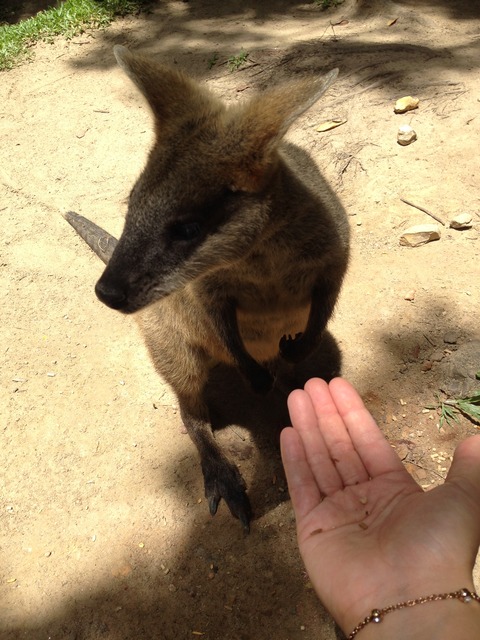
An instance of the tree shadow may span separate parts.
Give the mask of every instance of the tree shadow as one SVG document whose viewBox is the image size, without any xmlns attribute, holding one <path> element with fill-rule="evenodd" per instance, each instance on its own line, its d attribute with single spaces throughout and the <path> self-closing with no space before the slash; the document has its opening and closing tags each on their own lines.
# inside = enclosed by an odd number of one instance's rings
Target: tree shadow
<svg viewBox="0 0 480 640">
<path fill-rule="evenodd" d="M 55 0 L 4 0 L 0 9 L 0 23 L 15 24 L 23 20 L 29 19 L 41 11 L 51 8 L 55 8 L 56 4 Z"/>
<path fill-rule="evenodd" d="M 478 18 L 480 14 L 480 8 L 479 4 L 470 0 L 458 0 L 454 3 L 450 0 L 398 0 L 394 3 L 381 0 L 347 0 L 336 6 L 330 6 L 324 11 L 319 1 L 317 5 L 311 0 L 311 8 L 319 12 L 323 11 L 327 16 L 334 16 L 351 10 L 353 16 L 360 16 L 383 15 L 399 6 L 404 7 L 423 10 L 431 8 L 444 13 L 457 20 L 466 20 Z M 236 16 L 241 16 L 248 12 L 250 18 L 254 20 L 264 20 L 294 11 L 302 11 L 308 3 L 289 0 L 229 0 L 220 4 L 209 0 L 184 0 L 186 15 L 195 18 L 200 11 L 204 18 L 222 18 Z M 12 24 L 33 16 L 40 11 L 56 7 L 61 4 L 61 0 L 3 0 L 0 10 L 0 20 Z M 160 0 L 144 0 L 145 12 L 153 11 L 161 4 L 165 4 Z M 103 0 L 96 0 L 99 4 Z"/>
<path fill-rule="evenodd" d="M 431 84 L 440 71 L 473 68 L 478 67 L 479 59 L 475 45 L 476 32 L 465 29 L 463 42 L 447 48 L 440 42 L 434 46 L 410 42 L 402 32 L 408 27 L 392 25 L 391 30 L 399 29 L 392 38 L 388 35 L 383 43 L 379 35 L 393 33 L 383 22 L 365 33 L 361 39 L 350 37 L 341 21 L 337 22 L 325 11 L 325 30 L 314 37 L 300 42 L 280 41 L 275 49 L 262 27 L 271 19 L 273 29 L 275 15 L 286 15 L 301 28 L 308 16 L 318 16 L 318 9 L 292 2 L 268 3 L 264 6 L 259 3 L 230 2 L 220 6 L 210 2 L 188 2 L 183 12 L 171 12 L 167 5 L 156 4 L 149 15 L 142 14 L 124 30 L 114 29 L 95 34 L 95 43 L 84 56 L 70 59 L 75 68 L 93 68 L 108 69 L 115 65 L 113 53 L 104 47 L 121 44 L 141 53 L 153 56 L 161 62 L 184 69 L 199 79 L 214 80 L 225 79 L 232 84 L 240 82 L 250 89 L 261 88 L 296 74 L 321 73 L 336 66 L 340 67 L 340 78 L 354 91 L 361 82 L 371 80 L 380 82 L 380 89 L 386 92 L 399 88 L 399 82 L 412 87 L 412 82 L 420 87 Z M 386 15 L 383 3 L 373 2 L 343 3 L 334 9 L 336 18 L 348 15 L 347 23 L 367 14 Z M 478 5 L 445 2 L 437 10 L 474 19 L 480 12 Z M 242 50 L 249 52 L 248 62 L 232 75 L 228 71 L 227 60 Z M 392 6 L 412 7 L 412 19 L 419 21 L 421 14 L 414 11 L 413 3 L 406 1 Z M 221 22 L 226 17 L 231 17 L 230 22 Z"/>
</svg>

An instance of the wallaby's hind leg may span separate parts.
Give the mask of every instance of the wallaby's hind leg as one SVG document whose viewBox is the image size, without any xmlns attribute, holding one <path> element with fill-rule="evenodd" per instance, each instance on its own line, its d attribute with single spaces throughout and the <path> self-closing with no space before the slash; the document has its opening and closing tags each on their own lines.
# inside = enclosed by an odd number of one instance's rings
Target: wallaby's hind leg
<svg viewBox="0 0 480 640">
<path fill-rule="evenodd" d="M 169 299 L 169 306 L 152 307 L 144 311 L 140 317 L 140 324 L 155 367 L 166 382 L 170 384 L 178 400 L 182 419 L 190 437 L 199 452 L 204 479 L 205 493 L 211 514 L 215 516 L 220 500 L 224 499 L 232 514 L 240 520 L 244 528 L 248 531 L 251 514 L 251 508 L 246 492 L 246 485 L 238 469 L 221 450 L 213 435 L 210 410 L 204 395 L 210 372 L 216 362 L 202 349 L 192 346 L 188 339 L 188 321 L 184 321 L 185 305 L 179 303 L 179 298 L 174 295 Z M 176 335 L 176 340 L 172 342 L 171 335 Z M 200 333 L 200 328 L 196 328 L 196 335 Z"/>
<path fill-rule="evenodd" d="M 249 532 L 249 523 L 252 515 L 250 503 L 246 491 L 246 485 L 236 466 L 223 454 L 214 437 L 209 419 L 209 413 L 206 405 L 198 406 L 198 398 L 192 404 L 192 399 L 187 396 L 178 396 L 182 420 L 192 440 L 199 451 L 204 481 L 205 493 L 211 515 L 215 515 L 219 502 L 223 497 L 232 515 L 240 520 L 245 530 Z"/>
</svg>

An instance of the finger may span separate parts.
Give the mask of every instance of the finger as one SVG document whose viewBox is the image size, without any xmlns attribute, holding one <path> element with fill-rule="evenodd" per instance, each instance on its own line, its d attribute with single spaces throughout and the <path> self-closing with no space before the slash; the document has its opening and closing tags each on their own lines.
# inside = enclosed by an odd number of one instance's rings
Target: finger
<svg viewBox="0 0 480 640">
<path fill-rule="evenodd" d="M 310 379 L 305 386 L 305 390 L 309 395 L 316 414 L 317 422 L 330 457 L 334 463 L 337 471 L 342 481 L 342 487 L 368 481 L 369 475 L 356 449 L 342 417 L 339 413 L 338 409 L 330 392 L 329 386 L 321 379 Z"/>
<path fill-rule="evenodd" d="M 325 495 L 329 495 L 334 492 L 343 489 L 343 481 L 331 457 L 319 426 L 317 416 L 311 398 L 307 392 L 302 390 L 294 390 L 288 398 L 288 406 L 293 426 L 301 439 L 307 460 L 321 493 Z M 328 395 L 328 387 L 324 381 L 318 381 L 325 386 Z"/>
<path fill-rule="evenodd" d="M 352 442 L 368 474 L 372 478 L 389 472 L 405 470 L 400 460 L 378 427 L 375 421 L 365 406 L 360 396 L 350 383 L 343 379 L 337 378 L 331 381 L 329 386 L 331 395 L 339 413 L 347 429 Z"/>
<path fill-rule="evenodd" d="M 301 519 L 305 516 L 321 502 L 322 498 L 321 493 L 307 459 L 300 435 L 292 427 L 288 427 L 282 430 L 280 437 L 281 453 L 289 490 L 290 496 L 297 520 Z"/>
</svg>

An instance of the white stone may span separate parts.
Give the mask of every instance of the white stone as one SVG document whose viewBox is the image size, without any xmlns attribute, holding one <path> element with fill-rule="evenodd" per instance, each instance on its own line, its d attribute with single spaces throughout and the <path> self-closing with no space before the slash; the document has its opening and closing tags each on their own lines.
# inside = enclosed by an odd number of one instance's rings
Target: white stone
<svg viewBox="0 0 480 640">
<path fill-rule="evenodd" d="M 405 146 L 410 144 L 417 139 L 417 134 L 410 125 L 401 125 L 398 130 L 397 137 L 397 141 L 399 145 Z"/>
<path fill-rule="evenodd" d="M 472 224 L 472 217 L 469 213 L 461 213 L 456 215 L 451 219 L 450 223 L 450 227 L 458 230 L 471 228 Z"/>
</svg>

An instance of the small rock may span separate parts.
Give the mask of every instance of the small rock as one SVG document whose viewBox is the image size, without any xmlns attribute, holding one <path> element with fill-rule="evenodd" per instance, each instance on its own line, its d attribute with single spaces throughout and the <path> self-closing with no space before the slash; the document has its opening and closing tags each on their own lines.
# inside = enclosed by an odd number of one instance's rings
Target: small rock
<svg viewBox="0 0 480 640">
<path fill-rule="evenodd" d="M 403 444 L 400 444 L 396 446 L 396 452 L 399 457 L 401 460 L 405 460 L 407 457 L 409 453 L 409 449 L 407 445 Z"/>
<path fill-rule="evenodd" d="M 456 344 L 457 341 L 459 337 L 459 335 L 458 331 L 457 331 L 452 330 L 447 332 L 444 336 L 444 342 L 448 344 Z"/>
<path fill-rule="evenodd" d="M 422 365 L 421 370 L 425 372 L 428 371 L 430 371 L 432 368 L 432 362 L 428 360 L 426 360 Z"/>
<path fill-rule="evenodd" d="M 411 227 L 403 233 L 400 239 L 400 244 L 404 246 L 417 247 L 432 241 L 440 239 L 441 233 L 439 225 L 433 224 L 423 224 Z"/>
<path fill-rule="evenodd" d="M 419 102 L 419 98 L 410 96 L 406 96 L 397 100 L 394 107 L 394 113 L 404 113 L 411 110 L 418 108 Z"/>
<path fill-rule="evenodd" d="M 426 470 L 422 468 L 416 468 L 414 472 L 418 479 L 422 480 L 426 479 L 428 475 Z"/>
<path fill-rule="evenodd" d="M 441 374 L 442 382 L 441 390 L 451 397 L 465 397 L 478 392 L 479 381 L 476 377 L 479 368 L 480 356 L 480 340 L 465 341 L 460 345 L 456 351 L 452 353 L 450 357 L 440 364 L 439 377 Z M 458 333 L 454 337 L 458 337 Z"/>
<path fill-rule="evenodd" d="M 404 299 L 408 301 L 414 301 L 415 297 L 415 290 L 411 290 L 404 295 Z"/>
<path fill-rule="evenodd" d="M 417 134 L 410 125 L 401 125 L 398 130 L 397 135 L 397 143 L 403 146 L 406 146 L 414 142 L 417 138 Z"/>
<path fill-rule="evenodd" d="M 472 227 L 472 216 L 468 213 L 464 212 L 456 215 L 451 219 L 450 223 L 450 227 L 457 230 L 468 229 Z"/>
<path fill-rule="evenodd" d="M 430 359 L 433 362 L 440 362 L 444 357 L 444 352 L 440 350 L 436 350 L 431 354 Z"/>
</svg>

